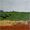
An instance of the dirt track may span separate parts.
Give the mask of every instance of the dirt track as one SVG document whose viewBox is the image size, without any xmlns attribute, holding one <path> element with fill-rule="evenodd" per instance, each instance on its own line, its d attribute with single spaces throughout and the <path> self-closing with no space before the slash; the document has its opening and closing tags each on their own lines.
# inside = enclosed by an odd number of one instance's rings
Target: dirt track
<svg viewBox="0 0 30 30">
<path fill-rule="evenodd" d="M 18 25 L 10 26 L 0 26 L 0 30 L 30 30 L 29 25 L 26 25 L 22 24 L 24 25 L 20 24 L 22 25 Z"/>
<path fill-rule="evenodd" d="M 22 22 L 18 23 L 18 20 L 16 24 L 17 25 L 12 25 L 11 23 L 11 26 L 0 26 L 0 30 L 30 30 L 30 21 L 27 25 L 27 21 L 26 24 L 23 24 L 26 22 L 20 23 Z M 14 24 L 14 21 L 13 22 Z"/>
</svg>

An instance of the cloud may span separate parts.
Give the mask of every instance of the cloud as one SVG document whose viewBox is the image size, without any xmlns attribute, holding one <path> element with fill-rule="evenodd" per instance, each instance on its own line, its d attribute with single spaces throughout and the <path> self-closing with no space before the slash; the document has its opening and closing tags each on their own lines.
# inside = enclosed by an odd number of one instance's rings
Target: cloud
<svg viewBox="0 0 30 30">
<path fill-rule="evenodd" d="M 30 0 L 0 0 L 0 9 L 7 10 L 8 9 L 9 10 L 13 10 L 14 9 L 15 10 L 16 8 L 16 11 L 29 11 L 30 9 Z"/>
</svg>

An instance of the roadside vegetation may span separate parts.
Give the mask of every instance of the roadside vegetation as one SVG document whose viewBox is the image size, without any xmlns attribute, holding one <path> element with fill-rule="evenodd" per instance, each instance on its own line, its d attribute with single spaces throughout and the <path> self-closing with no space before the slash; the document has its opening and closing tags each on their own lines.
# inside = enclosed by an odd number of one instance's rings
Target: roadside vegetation
<svg viewBox="0 0 30 30">
<path fill-rule="evenodd" d="M 0 20 L 29 20 L 30 16 L 30 12 L 0 12 Z"/>
</svg>

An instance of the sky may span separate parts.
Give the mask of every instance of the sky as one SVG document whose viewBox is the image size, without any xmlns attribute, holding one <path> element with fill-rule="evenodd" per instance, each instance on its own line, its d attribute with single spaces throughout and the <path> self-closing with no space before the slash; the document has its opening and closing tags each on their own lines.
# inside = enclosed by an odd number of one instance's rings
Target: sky
<svg viewBox="0 0 30 30">
<path fill-rule="evenodd" d="M 13 11 L 24 12 L 30 12 L 30 0 L 0 0 L 0 10 L 9 11 Z"/>
</svg>

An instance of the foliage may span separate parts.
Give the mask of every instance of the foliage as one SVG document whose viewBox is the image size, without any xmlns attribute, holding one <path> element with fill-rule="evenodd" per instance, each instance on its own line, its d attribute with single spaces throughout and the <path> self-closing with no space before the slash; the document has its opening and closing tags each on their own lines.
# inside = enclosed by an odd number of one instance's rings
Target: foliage
<svg viewBox="0 0 30 30">
<path fill-rule="evenodd" d="M 30 12 L 0 12 L 0 19 L 11 20 L 29 20 L 29 18 Z"/>
</svg>

